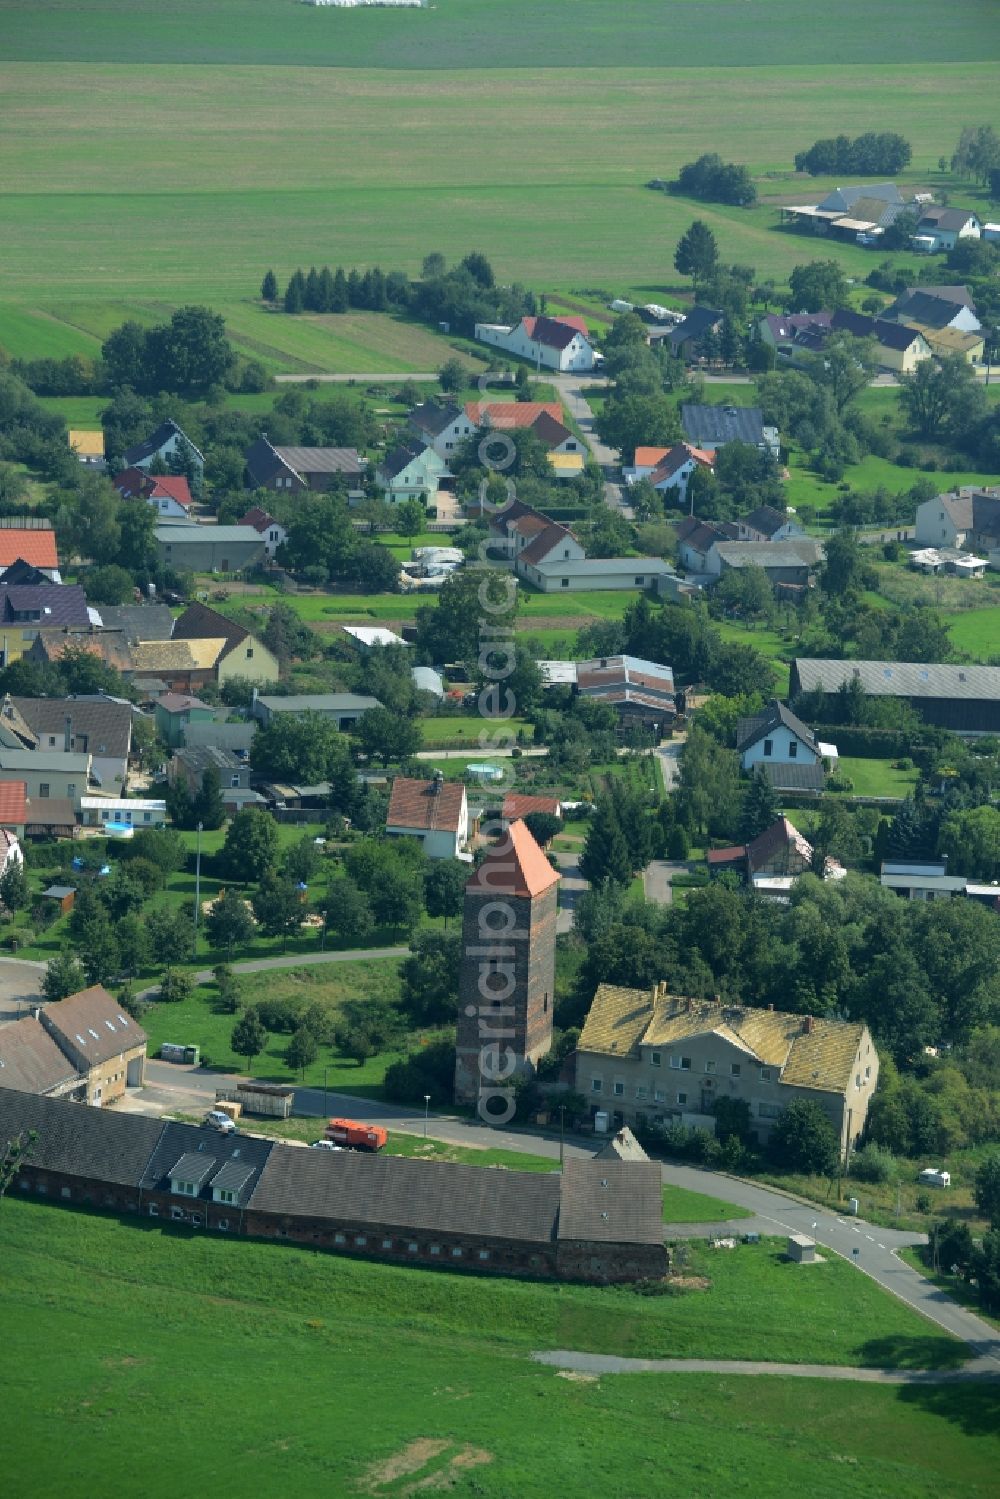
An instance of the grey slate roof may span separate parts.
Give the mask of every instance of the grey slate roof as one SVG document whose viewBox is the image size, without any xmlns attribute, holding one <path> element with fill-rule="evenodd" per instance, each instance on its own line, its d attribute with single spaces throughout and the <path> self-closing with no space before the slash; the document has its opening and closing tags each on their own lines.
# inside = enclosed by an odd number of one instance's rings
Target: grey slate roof
<svg viewBox="0 0 1000 1499">
<path fill-rule="evenodd" d="M 717 555 L 730 567 L 737 568 L 752 566 L 765 568 L 813 567 L 822 559 L 823 549 L 821 544 L 810 538 L 803 537 L 777 541 L 719 541 L 716 546 Z"/>
<path fill-rule="evenodd" d="M 60 585 L 48 581 L 37 584 L 8 584 L 5 578 L 0 580 L 0 615 L 5 623 L 37 622 L 47 628 L 62 626 L 88 627 L 90 623 L 84 588 L 79 585 Z"/>
<path fill-rule="evenodd" d="M 200 1161 L 212 1163 L 204 1176 L 192 1175 L 186 1179 L 199 1181 L 203 1195 L 213 1188 L 222 1172 L 227 1173 L 221 1185 L 237 1192 L 237 1205 L 243 1206 L 249 1198 L 253 1185 L 275 1146 L 275 1141 L 237 1133 L 226 1136 L 199 1126 L 170 1122 L 163 1126 L 162 1136 L 149 1154 L 140 1184 L 146 1189 L 169 1190 L 170 1176 L 181 1174 L 178 1167 L 194 1171 Z M 230 1179 L 247 1170 L 250 1174 L 240 1187 L 229 1186 Z M 298 1150 L 288 1147 L 287 1154 L 300 1154 Z"/>
<path fill-rule="evenodd" d="M 777 791 L 799 791 L 809 793 L 821 793 L 825 788 L 825 775 L 822 763 L 816 762 L 810 765 L 799 763 L 782 764 L 771 761 L 764 761 L 759 764 L 769 784 Z"/>
<path fill-rule="evenodd" d="M 289 713 L 299 715 L 309 712 L 330 713 L 357 711 L 363 712 L 381 705 L 380 701 L 372 696 L 342 692 L 320 694 L 258 695 L 256 702 L 264 705 L 271 714 Z"/>
<path fill-rule="evenodd" d="M 812 731 L 791 710 L 778 700 L 773 700 L 763 712 L 753 717 L 739 720 L 737 725 L 736 748 L 739 753 L 754 744 L 778 727 L 785 727 L 810 748 L 814 753 L 818 753 L 818 747 Z"/>
<path fill-rule="evenodd" d="M 215 769 L 220 775 L 246 769 L 246 761 L 242 759 L 232 750 L 214 743 L 186 744 L 175 751 L 175 757 L 193 776 L 202 776 L 206 770 Z"/>
<path fill-rule="evenodd" d="M 660 1164 L 650 1161 L 614 1161 L 595 1158 L 587 1160 L 568 1160 L 563 1170 L 558 1239 L 622 1243 L 662 1244 L 662 1178 Z"/>
<path fill-rule="evenodd" d="M 171 638 L 173 626 L 173 616 L 168 606 L 163 604 L 127 605 L 111 606 L 102 604 L 96 607 L 105 630 L 121 631 L 129 642 L 138 641 L 166 640 Z"/>
<path fill-rule="evenodd" d="M 37 1137 L 27 1150 L 26 1161 L 40 1167 L 114 1184 L 138 1186 L 146 1164 L 165 1128 L 161 1120 L 138 1115 L 121 1114 L 63 1100 L 44 1098 L 0 1088 L 0 1142 L 5 1143 L 23 1131 L 36 1131 Z"/>
<path fill-rule="evenodd" d="M 301 475 L 320 473 L 341 473 L 351 476 L 359 476 L 365 467 L 365 463 L 355 448 L 343 447 L 276 446 L 275 451 L 286 464 Z"/>
<path fill-rule="evenodd" d="M 138 1046 L 146 1046 L 147 1035 L 135 1019 L 122 1010 L 113 996 L 100 985 L 94 985 L 42 1008 L 40 1014 L 43 1025 L 70 1054 L 76 1051 L 85 1057 L 89 1066 L 110 1060 Z"/>
<path fill-rule="evenodd" d="M 897 185 L 893 181 L 880 184 L 866 184 L 837 188 L 831 191 L 817 206 L 823 210 L 848 212 L 862 198 L 878 199 L 889 204 L 902 204 L 903 200 Z"/>
<path fill-rule="evenodd" d="M 686 438 L 697 446 L 711 449 L 730 441 L 741 441 L 757 446 L 764 442 L 762 411 L 758 408 L 704 404 L 684 403 L 681 407 L 681 419 Z"/>
<path fill-rule="evenodd" d="M 417 406 L 409 413 L 409 421 L 415 428 L 434 438 L 462 416 L 461 408 L 449 403 L 444 406 L 432 401 Z"/>
<path fill-rule="evenodd" d="M 127 757 L 131 741 L 132 710 L 129 705 L 91 697 L 45 698 L 11 697 L 11 702 L 34 733 L 48 737 L 56 736 L 59 749 L 63 746 L 67 718 L 71 723 L 73 744 L 77 752 L 100 756 Z"/>
<path fill-rule="evenodd" d="M 251 1198 L 250 1208 L 293 1216 L 329 1218 L 373 1224 L 389 1229 L 473 1235 L 486 1238 L 513 1238 L 548 1244 L 555 1236 L 561 1181 L 557 1173 L 528 1173 L 388 1156 L 287 1149 L 271 1153 Z"/>
<path fill-rule="evenodd" d="M 667 338 L 675 353 L 682 349 L 686 343 L 700 341 L 708 331 L 720 323 L 724 315 L 722 311 L 694 305 L 686 315 L 681 323 L 672 328 Z"/>
<path fill-rule="evenodd" d="M 32 1014 L 0 1027 L 0 1087 L 41 1095 L 80 1078 L 77 1070 Z M 0 1149 L 4 1142 L 0 1136 Z"/>
<path fill-rule="evenodd" d="M 200 1189 L 210 1175 L 214 1173 L 218 1164 L 214 1156 L 192 1152 L 184 1154 L 167 1172 L 168 1178 L 192 1184 Z"/>
<path fill-rule="evenodd" d="M 793 664 L 801 690 L 805 692 L 819 688 L 828 694 L 837 691 L 841 685 L 857 679 L 867 695 L 938 699 L 957 699 L 973 701 L 1000 701 L 1000 667 L 827 659 L 796 658 Z"/>
<path fill-rule="evenodd" d="M 229 1159 L 213 1176 L 210 1183 L 213 1193 L 217 1190 L 227 1190 L 238 1196 L 248 1184 L 255 1173 L 256 1167 L 247 1161 L 240 1159 Z"/>
<path fill-rule="evenodd" d="M 919 331 L 901 323 L 867 317 L 850 309 L 840 308 L 833 315 L 831 326 L 834 331 L 847 333 L 860 338 L 874 337 L 881 346 L 901 352 L 909 348 L 922 335 Z"/>
</svg>

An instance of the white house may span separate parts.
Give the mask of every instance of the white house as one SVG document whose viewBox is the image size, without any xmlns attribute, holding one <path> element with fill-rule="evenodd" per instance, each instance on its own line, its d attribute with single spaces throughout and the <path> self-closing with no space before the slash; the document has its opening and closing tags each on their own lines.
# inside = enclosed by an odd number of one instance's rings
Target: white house
<svg viewBox="0 0 1000 1499">
<path fill-rule="evenodd" d="M 908 288 L 881 316 L 886 319 L 937 330 L 951 328 L 963 333 L 975 333 L 981 331 L 981 323 L 976 314 L 973 301 L 967 287 L 963 285 L 934 285 Z"/>
<path fill-rule="evenodd" d="M 204 467 L 204 458 L 200 451 L 186 436 L 178 425 L 170 418 L 159 425 L 148 438 L 126 450 L 123 456 L 123 467 L 147 470 L 157 457 L 165 463 L 172 458 L 186 457 L 201 474 Z"/>
<path fill-rule="evenodd" d="M 980 239 L 982 232 L 982 225 L 976 214 L 968 210 L 931 206 L 923 210 L 918 221 L 913 242 L 923 241 L 920 247 L 934 252 L 951 250 L 963 238 Z"/>
<path fill-rule="evenodd" d="M 710 473 L 714 472 L 713 454 L 688 444 L 682 443 L 667 450 L 663 457 L 646 476 L 655 489 L 681 507 L 686 501 L 688 482 L 695 469 L 701 467 Z"/>
<path fill-rule="evenodd" d="M 685 571 L 696 575 L 717 576 L 721 570 L 721 562 L 714 548 L 718 542 L 735 540 L 735 526 L 731 523 L 700 522 L 695 516 L 686 516 L 675 527 L 678 538 L 678 561 Z"/>
<path fill-rule="evenodd" d="M 475 339 L 528 360 L 537 366 L 562 371 L 589 371 L 602 361 L 589 342 L 586 324 L 581 317 L 523 317 L 516 326 L 485 324 L 475 324 Z"/>
<path fill-rule="evenodd" d="M 809 728 L 781 702 L 773 700 L 761 714 L 739 721 L 737 728 L 737 748 L 743 770 L 753 771 L 756 766 L 769 763 L 816 765 L 822 758 L 836 757 L 836 748 L 818 742 Z"/>
<path fill-rule="evenodd" d="M 470 416 L 467 408 L 461 409 L 450 404 L 442 406 L 435 402 L 427 402 L 415 408 L 409 414 L 409 425 L 415 437 L 421 442 L 432 448 L 439 457 L 446 461 L 461 443 L 476 432 L 478 426 Z"/>
<path fill-rule="evenodd" d="M 250 509 L 239 520 L 238 525 L 253 527 L 264 541 L 266 556 L 270 559 L 274 557 L 277 550 L 288 538 L 288 532 L 282 524 L 258 505 Z"/>
<path fill-rule="evenodd" d="M 432 497 L 437 493 L 443 479 L 452 477 L 445 462 L 433 448 L 416 439 L 410 439 L 400 444 L 382 459 L 376 469 L 376 483 L 383 492 L 386 500 L 397 503 L 411 498 Z"/>
<path fill-rule="evenodd" d="M 768 505 L 763 505 L 746 515 L 737 519 L 735 523 L 737 530 L 736 541 L 775 542 L 795 538 L 803 538 L 806 534 L 804 528 L 793 518 Z"/>
<path fill-rule="evenodd" d="M 556 523 L 550 523 L 544 529 L 533 536 L 514 556 L 514 568 L 516 575 L 535 582 L 534 571 L 541 564 L 559 562 L 580 561 L 586 558 L 586 551 L 568 528 Z"/>
<path fill-rule="evenodd" d="M 966 486 L 937 496 L 920 504 L 916 509 L 915 540 L 922 547 L 962 549 L 967 546 L 987 551 L 1000 544 L 1000 489 L 975 489 Z"/>
<path fill-rule="evenodd" d="M 454 781 L 448 782 L 439 776 L 429 781 L 418 780 L 397 776 L 393 781 L 386 821 L 386 835 L 390 837 L 418 837 L 427 858 L 459 858 L 470 862 L 472 857 L 466 850 L 469 830 L 468 803 L 464 784 Z"/>
</svg>

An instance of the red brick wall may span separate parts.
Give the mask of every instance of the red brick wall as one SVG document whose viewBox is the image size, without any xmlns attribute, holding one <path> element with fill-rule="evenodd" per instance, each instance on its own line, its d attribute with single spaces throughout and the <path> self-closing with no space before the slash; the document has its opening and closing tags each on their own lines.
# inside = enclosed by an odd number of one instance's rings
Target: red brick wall
<svg viewBox="0 0 1000 1499">
<path fill-rule="evenodd" d="M 665 1245 L 622 1245 L 583 1241 L 561 1241 L 557 1251 L 557 1274 L 560 1279 L 607 1283 L 663 1278 L 669 1265 Z"/>
</svg>

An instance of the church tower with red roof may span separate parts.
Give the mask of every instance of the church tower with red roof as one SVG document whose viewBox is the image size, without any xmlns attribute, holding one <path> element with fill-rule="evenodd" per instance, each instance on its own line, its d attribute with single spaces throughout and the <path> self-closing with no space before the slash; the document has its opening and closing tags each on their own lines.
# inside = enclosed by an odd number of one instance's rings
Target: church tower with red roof
<svg viewBox="0 0 1000 1499">
<path fill-rule="evenodd" d="M 480 1115 L 487 1123 L 504 1124 L 513 1116 L 513 1080 L 530 1074 L 551 1046 L 554 991 L 558 875 L 522 820 L 516 820 L 473 873 L 465 887 L 456 1053 L 455 1102 L 476 1104 Z"/>
</svg>

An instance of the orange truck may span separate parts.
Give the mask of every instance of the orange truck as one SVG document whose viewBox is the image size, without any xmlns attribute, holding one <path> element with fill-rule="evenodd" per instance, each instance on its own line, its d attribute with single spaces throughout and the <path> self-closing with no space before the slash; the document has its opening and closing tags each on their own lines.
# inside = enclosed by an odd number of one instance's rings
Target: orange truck
<svg viewBox="0 0 1000 1499">
<path fill-rule="evenodd" d="M 365 1124 L 348 1118 L 330 1119 L 324 1133 L 324 1138 L 333 1143 L 346 1148 L 364 1151 L 377 1152 L 383 1149 L 387 1142 L 387 1131 L 383 1127 Z"/>
</svg>

